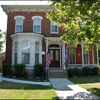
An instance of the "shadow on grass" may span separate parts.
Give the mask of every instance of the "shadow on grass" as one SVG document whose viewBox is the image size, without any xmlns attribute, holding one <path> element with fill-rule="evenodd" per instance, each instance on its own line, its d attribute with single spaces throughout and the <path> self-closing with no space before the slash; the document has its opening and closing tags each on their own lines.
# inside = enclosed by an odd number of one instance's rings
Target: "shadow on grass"
<svg viewBox="0 0 100 100">
<path fill-rule="evenodd" d="M 96 88 L 91 88 L 87 90 L 99 96 L 100 98 L 100 89 Z"/>
<path fill-rule="evenodd" d="M 36 90 L 34 89 L 39 90 L 41 89 L 42 90 L 49 90 L 54 88 L 51 86 L 47 86 L 39 85 L 25 84 L 21 83 L 17 83 L 2 81 L 4 82 L 0 82 L 0 89 L 19 89 L 23 90 L 21 89 L 28 90 Z"/>
<path fill-rule="evenodd" d="M 68 78 L 69 80 L 76 84 L 81 84 L 94 83 L 98 83 L 99 81 L 99 77 L 98 76 L 95 76 L 91 77 L 82 77 L 72 78 Z"/>
</svg>

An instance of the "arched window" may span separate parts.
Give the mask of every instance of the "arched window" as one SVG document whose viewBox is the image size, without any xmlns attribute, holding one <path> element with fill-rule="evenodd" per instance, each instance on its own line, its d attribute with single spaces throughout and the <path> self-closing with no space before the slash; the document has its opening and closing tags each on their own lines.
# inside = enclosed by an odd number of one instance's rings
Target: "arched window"
<svg viewBox="0 0 100 100">
<path fill-rule="evenodd" d="M 15 32 L 23 32 L 23 20 L 26 18 L 23 16 L 16 16 L 14 17 L 15 21 Z"/>
<path fill-rule="evenodd" d="M 41 33 L 41 20 L 44 18 L 40 16 L 34 16 L 32 17 L 33 23 L 33 32 L 40 33 Z"/>
</svg>

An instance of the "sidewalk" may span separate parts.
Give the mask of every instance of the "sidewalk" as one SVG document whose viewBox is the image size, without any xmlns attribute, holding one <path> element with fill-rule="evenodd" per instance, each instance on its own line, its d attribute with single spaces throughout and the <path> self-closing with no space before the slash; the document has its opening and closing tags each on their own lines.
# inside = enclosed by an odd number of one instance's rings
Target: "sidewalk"
<svg viewBox="0 0 100 100">
<path fill-rule="evenodd" d="M 5 81 L 13 82 L 18 83 L 30 84 L 34 84 L 41 85 L 50 86 L 51 85 L 50 82 L 38 82 L 28 81 L 20 80 L 9 78 L 2 77 L 2 80 Z"/>
<path fill-rule="evenodd" d="M 57 96 L 61 98 L 59 99 L 64 99 L 71 100 L 76 99 L 81 100 L 79 99 L 84 100 L 85 98 L 85 100 L 89 99 L 87 100 L 94 100 L 92 99 L 99 100 L 100 100 L 100 97 L 97 96 L 82 88 L 69 81 L 68 79 L 64 78 L 50 78 L 50 81 L 52 85 L 56 90 L 57 95 L 59 95 Z"/>
</svg>

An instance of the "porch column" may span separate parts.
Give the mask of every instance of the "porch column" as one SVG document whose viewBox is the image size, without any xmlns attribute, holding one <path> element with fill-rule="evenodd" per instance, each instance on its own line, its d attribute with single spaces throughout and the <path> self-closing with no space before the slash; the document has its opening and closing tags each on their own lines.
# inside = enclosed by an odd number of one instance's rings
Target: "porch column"
<svg viewBox="0 0 100 100">
<path fill-rule="evenodd" d="M 14 65 L 14 59 L 15 61 L 14 54 L 14 40 L 12 43 L 12 65 Z"/>
<path fill-rule="evenodd" d="M 98 55 L 98 44 L 96 44 L 96 48 L 97 54 L 97 66 L 99 66 L 99 62 Z"/>
<path fill-rule="evenodd" d="M 45 55 L 47 55 L 48 49 L 48 42 L 47 38 L 45 42 L 46 44 L 46 50 Z M 48 67 L 49 70 L 49 67 L 50 66 L 46 66 L 46 69 Z"/>
<path fill-rule="evenodd" d="M 43 64 L 42 63 L 42 41 L 39 41 L 39 63 Z"/>
<path fill-rule="evenodd" d="M 62 66 L 64 70 L 66 70 L 65 63 L 65 43 L 63 41 L 62 50 Z"/>
<path fill-rule="evenodd" d="M 30 46 L 30 66 L 34 66 L 35 62 L 35 41 L 31 41 Z"/>
<path fill-rule="evenodd" d="M 22 43 L 19 39 L 18 44 L 18 48 L 17 52 L 18 50 L 17 55 L 17 62 L 18 64 L 22 63 Z"/>
<path fill-rule="evenodd" d="M 81 43 L 82 53 L 82 67 L 84 67 L 84 45 L 85 44 Z"/>
</svg>

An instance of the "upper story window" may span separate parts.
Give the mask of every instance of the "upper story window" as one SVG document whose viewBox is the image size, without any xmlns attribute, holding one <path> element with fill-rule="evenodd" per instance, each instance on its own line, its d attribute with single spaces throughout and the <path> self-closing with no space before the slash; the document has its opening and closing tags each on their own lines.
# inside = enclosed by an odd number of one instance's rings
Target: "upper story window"
<svg viewBox="0 0 100 100">
<path fill-rule="evenodd" d="M 34 16 L 32 17 L 33 23 L 33 32 L 40 33 L 41 33 L 41 20 L 44 18 L 40 16 Z"/>
<path fill-rule="evenodd" d="M 16 16 L 14 17 L 15 21 L 15 32 L 23 32 L 23 20 L 26 18 L 23 16 Z"/>
<path fill-rule="evenodd" d="M 53 22 L 51 22 L 51 33 L 58 33 L 58 26 Z"/>
</svg>

